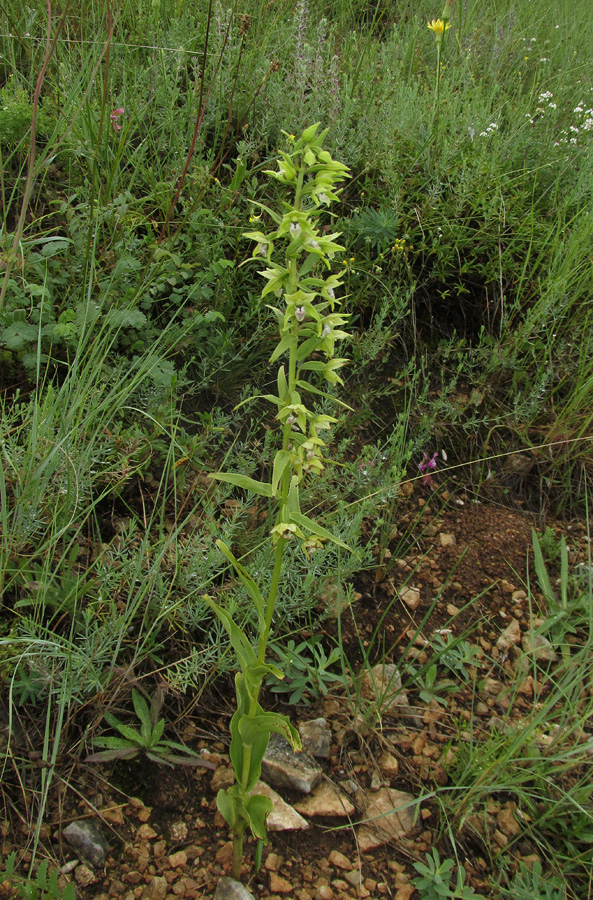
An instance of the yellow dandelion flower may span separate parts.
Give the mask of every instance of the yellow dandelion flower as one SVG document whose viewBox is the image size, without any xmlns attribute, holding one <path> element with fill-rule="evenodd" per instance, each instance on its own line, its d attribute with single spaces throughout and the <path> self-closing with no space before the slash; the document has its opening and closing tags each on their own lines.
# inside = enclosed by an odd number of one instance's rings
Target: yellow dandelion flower
<svg viewBox="0 0 593 900">
<path fill-rule="evenodd" d="M 446 22 L 442 19 L 433 19 L 432 22 L 428 23 L 427 27 L 434 32 L 436 36 L 442 36 L 444 32 L 452 26 L 448 23 L 444 23 Z"/>
</svg>

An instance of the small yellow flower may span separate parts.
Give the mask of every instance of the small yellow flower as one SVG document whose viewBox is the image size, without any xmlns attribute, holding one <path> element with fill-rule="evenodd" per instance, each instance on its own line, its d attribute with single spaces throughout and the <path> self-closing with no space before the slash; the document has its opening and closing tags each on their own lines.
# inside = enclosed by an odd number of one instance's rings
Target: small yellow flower
<svg viewBox="0 0 593 900">
<path fill-rule="evenodd" d="M 427 24 L 427 27 L 434 32 L 436 36 L 442 36 L 444 32 L 452 26 L 448 23 L 445 23 L 443 19 L 436 19 L 431 22 Z"/>
</svg>

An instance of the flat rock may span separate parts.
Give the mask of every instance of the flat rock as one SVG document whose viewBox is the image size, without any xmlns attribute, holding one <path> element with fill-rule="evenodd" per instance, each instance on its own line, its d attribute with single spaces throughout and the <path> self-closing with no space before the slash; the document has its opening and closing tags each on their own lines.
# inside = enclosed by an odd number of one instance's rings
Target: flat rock
<svg viewBox="0 0 593 900">
<path fill-rule="evenodd" d="M 304 830 L 309 827 L 309 823 L 291 806 L 284 801 L 273 789 L 263 782 L 259 781 L 254 788 L 253 793 L 263 795 L 269 797 L 272 801 L 274 807 L 267 820 L 267 827 L 269 831 Z"/>
<path fill-rule="evenodd" d="M 409 701 L 406 693 L 402 687 L 401 677 L 397 668 L 394 664 L 378 664 L 369 671 L 365 671 L 361 684 L 361 694 L 365 699 L 376 703 L 381 715 L 400 715 L 409 713 Z"/>
<path fill-rule="evenodd" d="M 556 661 L 558 657 L 551 644 L 543 635 L 535 633 L 525 634 L 522 639 L 522 646 L 525 653 L 533 654 L 535 659 L 545 661 Z"/>
<path fill-rule="evenodd" d="M 214 900 L 253 900 L 254 896 L 243 884 L 227 876 L 222 876 L 218 881 L 214 896 Z"/>
<path fill-rule="evenodd" d="M 262 764 L 262 775 L 266 782 L 278 787 L 284 787 L 299 791 L 306 794 L 310 793 L 322 778 L 322 770 L 311 755 L 305 752 L 295 753 L 286 740 L 279 735 L 272 733 Z"/>
<path fill-rule="evenodd" d="M 105 860 L 110 848 L 98 825 L 91 820 L 85 820 L 70 823 L 62 832 L 64 838 L 79 856 L 96 868 L 104 868 Z"/>
<path fill-rule="evenodd" d="M 295 804 L 295 809 L 304 815 L 311 817 L 317 816 L 340 817 L 347 817 L 354 813 L 355 807 L 347 796 L 325 781 L 317 787 L 309 796 Z"/>
<path fill-rule="evenodd" d="M 357 846 L 361 853 L 366 853 L 376 849 L 384 845 L 390 839 L 385 835 L 381 835 L 367 825 L 362 825 L 356 830 L 357 842 Z"/>
<path fill-rule="evenodd" d="M 407 837 L 412 835 L 419 830 L 416 815 L 418 811 L 418 801 L 413 795 L 390 788 L 382 788 L 369 797 L 365 809 L 366 825 L 380 834 L 386 835 L 388 839 Z"/>
<path fill-rule="evenodd" d="M 330 755 L 331 740 L 332 734 L 330 726 L 325 718 L 322 717 L 303 723 L 299 726 L 299 730 L 304 750 L 309 753 L 314 757 L 327 759 Z"/>
<path fill-rule="evenodd" d="M 336 850 L 332 850 L 329 855 L 328 860 L 331 865 L 345 871 L 349 871 L 353 869 L 353 866 L 350 860 L 342 853 Z"/>
<path fill-rule="evenodd" d="M 438 534 L 438 540 L 439 546 L 444 547 L 454 546 L 456 543 L 456 539 L 454 533 L 446 533 L 442 532 Z"/>
</svg>

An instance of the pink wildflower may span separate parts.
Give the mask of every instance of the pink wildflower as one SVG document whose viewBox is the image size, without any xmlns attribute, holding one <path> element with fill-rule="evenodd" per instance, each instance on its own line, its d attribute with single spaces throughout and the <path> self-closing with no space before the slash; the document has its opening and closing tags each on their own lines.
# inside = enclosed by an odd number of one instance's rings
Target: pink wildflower
<svg viewBox="0 0 593 900">
<path fill-rule="evenodd" d="M 436 451 L 430 459 L 428 453 L 424 452 L 422 461 L 418 467 L 421 474 L 423 474 L 423 484 L 432 485 L 433 481 L 432 477 L 430 473 L 436 470 L 438 453 Z"/>
<path fill-rule="evenodd" d="M 126 108 L 122 107 L 112 111 L 110 115 L 110 119 L 114 130 L 117 131 L 121 130 L 121 125 L 117 122 L 118 118 L 124 114 Z"/>
</svg>

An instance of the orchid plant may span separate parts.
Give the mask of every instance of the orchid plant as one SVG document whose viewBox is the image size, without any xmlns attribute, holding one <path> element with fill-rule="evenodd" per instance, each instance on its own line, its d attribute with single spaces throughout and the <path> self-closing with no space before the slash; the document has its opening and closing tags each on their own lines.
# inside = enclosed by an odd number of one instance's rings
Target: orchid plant
<svg viewBox="0 0 593 900">
<path fill-rule="evenodd" d="M 262 298 L 275 299 L 269 307 L 278 321 L 279 339 L 270 362 L 280 361 L 276 382 L 277 394 L 262 395 L 274 408 L 281 443 L 272 461 L 270 482 L 262 482 L 241 474 L 219 472 L 210 476 L 272 500 L 277 514 L 269 536 L 274 546 L 271 582 L 265 596 L 254 578 L 223 541 L 216 542 L 253 601 L 257 617 L 256 646 L 227 610 L 209 597 L 205 599 L 227 631 L 240 669 L 235 677 L 237 707 L 231 721 L 230 756 L 236 779 L 232 787 L 218 791 L 217 806 L 232 830 L 233 842 L 233 877 L 240 878 L 245 830 L 249 828 L 261 847 L 267 840 L 266 820 L 273 806 L 270 798 L 254 793 L 271 733 L 281 734 L 296 751 L 301 748 L 299 735 L 287 716 L 262 710 L 259 699 L 262 681 L 271 675 L 282 680 L 283 672 L 265 660 L 282 575 L 283 553 L 290 542 L 299 541 L 303 552 L 308 555 L 328 541 L 347 547 L 320 524 L 300 510 L 300 489 L 304 481 L 323 471 L 326 444 L 321 436 L 338 420 L 315 409 L 314 400 L 335 400 L 310 379 L 312 375 L 333 385 L 343 385 L 339 372 L 347 360 L 333 356 L 336 342 L 348 337 L 336 294 L 342 283 L 341 274 L 332 272 L 332 259 L 343 249 L 336 241 L 340 233 L 327 234 L 320 226 L 320 216 L 338 196 L 337 185 L 349 176 L 347 167 L 334 159 L 321 145 L 327 132 L 318 132 L 319 123 L 307 128 L 299 139 L 287 134 L 288 152 L 280 152 L 276 170 L 265 172 L 292 192 L 281 214 L 258 202 L 259 215 L 251 217 L 250 222 L 270 219 L 270 231 L 256 230 L 243 235 L 255 243 L 252 259 L 264 259 Z"/>
</svg>

